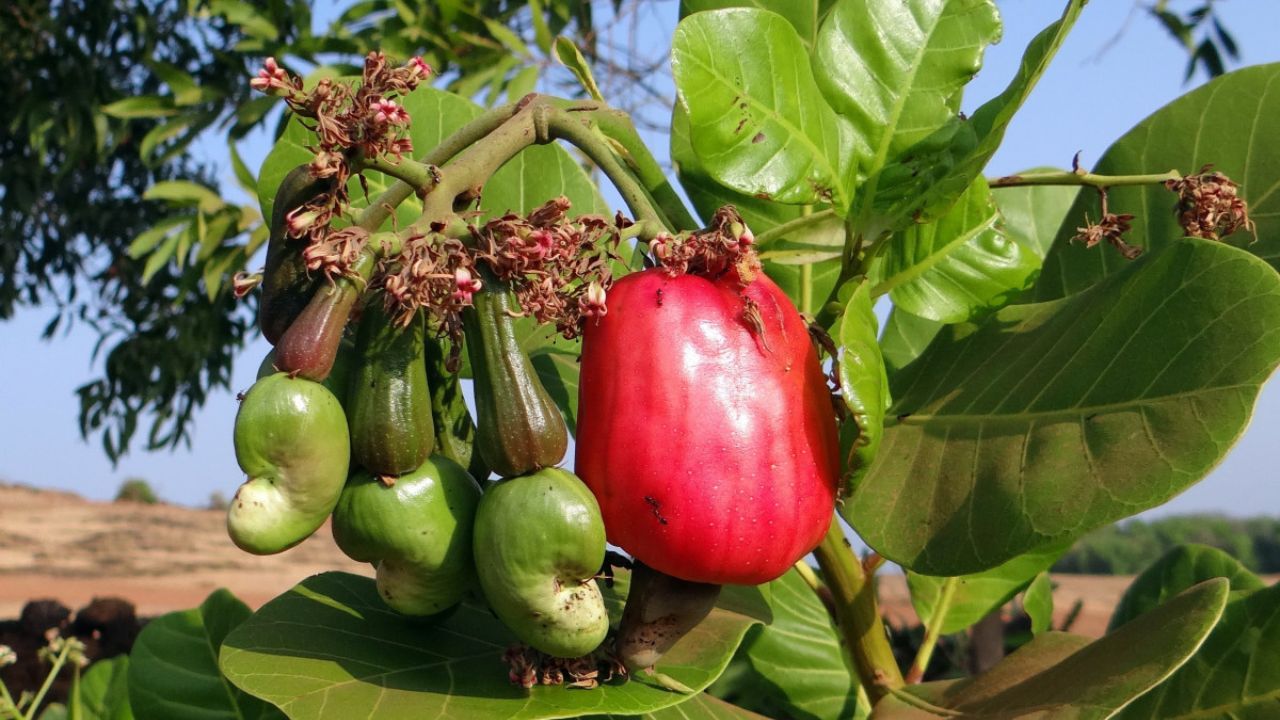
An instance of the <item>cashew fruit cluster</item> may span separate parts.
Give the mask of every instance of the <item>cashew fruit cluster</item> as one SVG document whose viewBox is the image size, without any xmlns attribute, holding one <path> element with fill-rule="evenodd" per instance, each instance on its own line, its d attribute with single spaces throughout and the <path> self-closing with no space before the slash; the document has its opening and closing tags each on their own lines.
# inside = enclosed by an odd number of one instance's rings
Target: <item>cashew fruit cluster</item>
<svg viewBox="0 0 1280 720">
<path fill-rule="evenodd" d="M 574 474 L 558 468 L 569 442 L 564 418 L 542 385 L 517 339 L 515 321 L 520 306 L 510 289 L 490 276 L 462 316 L 466 349 L 472 364 L 477 411 L 473 422 L 444 344 L 428 327 L 422 312 L 405 319 L 393 316 L 381 290 L 352 278 L 318 282 L 307 273 L 299 245 L 284 237 L 284 218 L 326 187 L 302 167 L 287 176 L 277 195 L 259 315 L 260 328 L 275 347 L 260 366 L 258 382 L 244 395 L 234 430 L 237 457 L 248 478 L 238 491 L 228 514 L 228 534 L 244 550 L 262 555 L 283 551 L 304 540 L 331 518 L 335 543 L 351 558 L 374 565 L 378 592 L 389 607 L 408 616 L 440 617 L 469 596 L 484 599 L 522 642 L 550 656 L 573 658 L 599 649 L 610 626 L 603 598 L 595 579 L 605 555 L 605 529 L 594 495 Z"/>
<path fill-rule="evenodd" d="M 430 313 L 394 304 L 387 272 L 413 277 L 408 255 L 389 261 L 366 249 L 335 279 L 312 276 L 303 244 L 290 240 L 284 229 L 295 211 L 331 188 L 303 167 L 287 175 L 277 195 L 259 306 L 260 330 L 275 346 L 243 400 L 234 427 L 236 457 L 248 477 L 232 501 L 227 520 L 232 541 L 251 553 L 286 551 L 331 520 L 333 537 L 344 554 L 374 567 L 378 593 L 389 608 L 411 617 L 440 618 L 466 599 L 486 603 L 521 643 L 553 658 L 601 657 L 632 670 L 650 667 L 711 612 L 725 583 L 756 584 L 775 579 L 817 544 L 830 524 L 837 487 L 838 446 L 826 380 L 804 321 L 779 287 L 741 261 L 736 235 L 729 235 L 730 261 L 706 264 L 693 245 L 679 262 L 627 275 L 606 288 L 594 280 L 580 297 L 583 318 L 575 474 L 562 467 L 570 430 L 521 346 L 516 319 L 528 316 L 509 280 L 480 265 L 458 270 L 452 326 Z M 604 568 L 608 541 L 635 558 L 629 597 L 614 636 L 598 577 Z M 555 251 L 551 228 L 525 229 L 509 217 L 515 257 Z M 469 413 L 456 370 L 463 344 L 473 379 L 475 414 Z M 656 240 L 650 248 L 660 260 L 676 256 Z M 717 248 L 715 233 L 699 247 Z"/>
</svg>

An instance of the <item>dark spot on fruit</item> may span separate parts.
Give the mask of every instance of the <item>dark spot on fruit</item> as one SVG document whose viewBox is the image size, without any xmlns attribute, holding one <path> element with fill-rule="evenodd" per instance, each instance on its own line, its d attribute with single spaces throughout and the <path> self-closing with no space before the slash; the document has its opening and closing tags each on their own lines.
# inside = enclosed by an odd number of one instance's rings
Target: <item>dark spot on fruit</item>
<svg viewBox="0 0 1280 720">
<path fill-rule="evenodd" d="M 734 131 L 735 134 L 740 133 L 747 122 L 749 118 L 743 117 L 739 122 Z"/>
<path fill-rule="evenodd" d="M 667 519 L 661 514 L 661 504 L 659 500 L 649 495 L 644 496 L 644 501 L 649 505 L 654 516 L 660 523 L 662 525 L 667 525 L 668 523 Z"/>
<path fill-rule="evenodd" d="M 757 144 L 764 141 L 767 138 L 763 132 L 758 132 L 752 139 L 752 144 Z"/>
</svg>

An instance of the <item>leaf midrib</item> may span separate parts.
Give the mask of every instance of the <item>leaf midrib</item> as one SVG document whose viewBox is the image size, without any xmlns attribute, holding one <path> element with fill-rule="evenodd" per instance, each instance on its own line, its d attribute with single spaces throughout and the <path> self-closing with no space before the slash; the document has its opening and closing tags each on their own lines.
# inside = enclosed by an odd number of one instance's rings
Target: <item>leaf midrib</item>
<svg viewBox="0 0 1280 720">
<path fill-rule="evenodd" d="M 1117 402 L 1038 411 L 1024 410 L 1006 413 L 961 414 L 931 413 L 910 413 L 899 419 L 900 413 L 889 412 L 885 425 L 922 425 L 937 422 L 962 424 L 1023 419 L 1040 419 L 1056 417 L 1069 417 L 1084 414 L 1106 414 L 1111 412 L 1221 392 L 1256 389 L 1260 385 L 1251 383 L 1237 384 L 1195 389 L 1148 398 L 1138 398 Z"/>
</svg>

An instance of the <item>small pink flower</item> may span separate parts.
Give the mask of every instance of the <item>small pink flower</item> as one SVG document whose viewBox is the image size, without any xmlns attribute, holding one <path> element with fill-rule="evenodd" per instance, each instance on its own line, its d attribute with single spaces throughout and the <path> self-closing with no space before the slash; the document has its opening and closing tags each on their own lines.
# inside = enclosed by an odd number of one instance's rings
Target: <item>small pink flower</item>
<svg viewBox="0 0 1280 720">
<path fill-rule="evenodd" d="M 252 88 L 261 92 L 268 93 L 274 89 L 288 89 L 288 75 L 286 71 L 278 66 L 273 57 L 267 57 L 264 66 L 250 82 Z"/>
<path fill-rule="evenodd" d="M 579 298 L 579 303 L 582 314 L 590 318 L 599 318 L 607 315 L 606 292 L 599 282 L 594 281 L 589 284 L 584 295 Z"/>
<path fill-rule="evenodd" d="M 668 233 L 660 232 L 650 241 L 649 248 L 655 259 L 662 260 L 669 256 L 670 251 L 669 244 L 673 239 Z"/>
<path fill-rule="evenodd" d="M 424 78 L 428 77 L 432 74 L 433 70 L 430 65 L 425 62 L 420 56 L 412 57 L 406 66 L 411 70 L 411 74 L 416 78 Z"/>
<path fill-rule="evenodd" d="M 542 260 L 549 256 L 554 248 L 555 241 L 553 235 L 546 230 L 542 229 L 532 230 L 526 239 L 526 242 L 522 250 L 523 254 L 533 259 Z"/>
<path fill-rule="evenodd" d="M 313 210 L 307 210 L 304 206 L 295 209 L 286 215 L 286 224 L 289 235 L 296 237 L 300 237 L 305 234 L 307 230 L 311 228 L 319 218 L 319 214 Z"/>
<path fill-rule="evenodd" d="M 473 294 L 482 290 L 482 284 L 480 280 L 473 277 L 470 271 L 466 267 L 461 267 L 456 269 L 454 274 L 456 291 L 452 294 L 453 299 L 463 304 L 467 304 L 471 303 Z"/>
<path fill-rule="evenodd" d="M 380 99 L 373 103 L 373 109 L 375 112 L 374 120 L 378 123 L 395 125 L 408 123 L 409 117 L 407 111 L 401 106 L 390 100 Z"/>
</svg>

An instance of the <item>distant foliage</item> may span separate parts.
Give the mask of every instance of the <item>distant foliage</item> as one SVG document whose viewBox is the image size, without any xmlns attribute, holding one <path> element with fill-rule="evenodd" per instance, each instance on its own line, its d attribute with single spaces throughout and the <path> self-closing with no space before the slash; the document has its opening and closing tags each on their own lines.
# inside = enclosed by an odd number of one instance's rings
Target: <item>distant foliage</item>
<svg viewBox="0 0 1280 720">
<path fill-rule="evenodd" d="M 1280 573 L 1280 518 L 1263 517 L 1239 519 L 1213 515 L 1186 515 L 1166 518 L 1150 522 L 1132 520 L 1101 528 L 1080 539 L 1052 568 L 1054 572 L 1092 574 L 1137 574 L 1176 545 L 1194 543 L 1212 546 L 1227 552 L 1255 573 Z"/>
<path fill-rule="evenodd" d="M 159 498 L 146 480 L 139 478 L 128 478 L 121 485 L 115 497 L 115 502 L 135 502 L 147 504 L 155 504 L 159 503 Z"/>
</svg>

